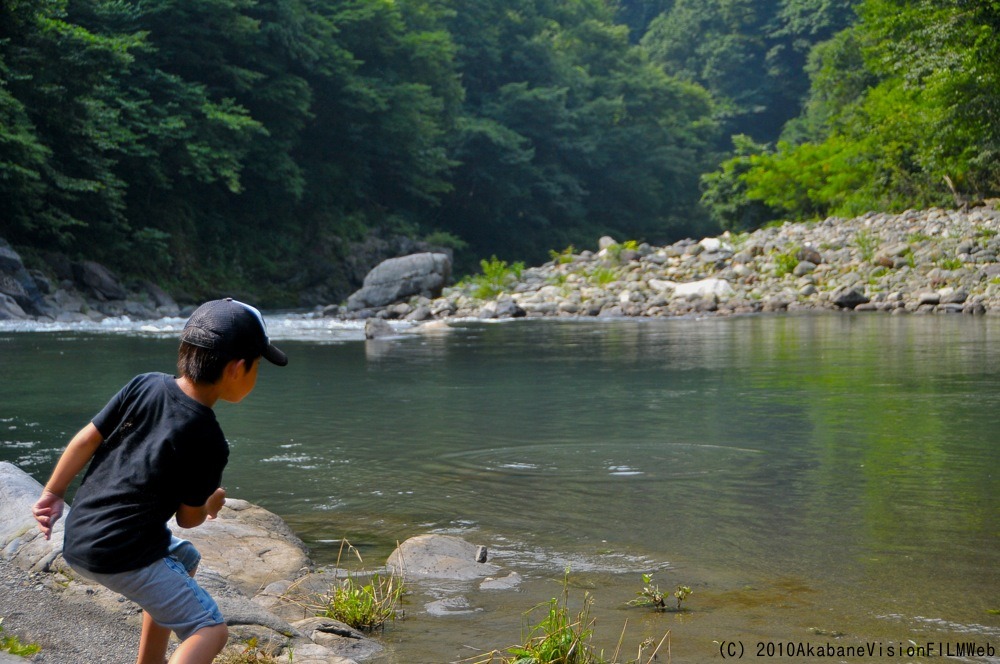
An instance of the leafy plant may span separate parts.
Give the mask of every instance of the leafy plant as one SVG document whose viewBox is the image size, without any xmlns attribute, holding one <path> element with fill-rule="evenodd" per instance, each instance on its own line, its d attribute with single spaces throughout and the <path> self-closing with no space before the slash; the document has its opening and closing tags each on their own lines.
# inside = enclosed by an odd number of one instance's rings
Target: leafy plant
<svg viewBox="0 0 1000 664">
<path fill-rule="evenodd" d="M 648 638 L 640 644 L 637 658 L 630 660 L 619 660 L 625 629 L 611 658 L 606 660 L 602 651 L 597 651 L 592 644 L 595 621 L 589 616 L 594 597 L 585 593 L 583 608 L 573 617 L 568 608 L 568 569 L 563 582 L 563 591 L 561 599 L 554 598 L 527 611 L 526 617 L 538 610 L 544 610 L 545 614 L 542 620 L 529 629 L 522 644 L 509 647 L 504 651 L 493 651 L 478 659 L 470 660 L 474 664 L 636 664 L 653 662 L 662 645 L 669 639 L 669 632 L 662 638 L 648 657 L 644 659 L 644 652 L 656 642 Z"/>
<path fill-rule="evenodd" d="M 878 245 L 878 240 L 869 231 L 861 230 L 856 233 L 855 238 L 855 243 L 860 253 L 862 259 L 870 262 L 873 258 Z"/>
<path fill-rule="evenodd" d="M 5 651 L 17 656 L 28 657 L 40 651 L 40 646 L 36 644 L 23 644 L 18 637 L 12 635 L 8 636 L 3 635 L 3 618 L 0 618 L 0 651 Z"/>
<path fill-rule="evenodd" d="M 676 609 L 671 609 L 667 604 L 668 592 L 661 591 L 657 585 L 652 582 L 652 574 L 642 574 L 643 588 L 637 592 L 638 597 L 627 603 L 632 606 L 649 607 L 659 611 L 682 611 L 682 604 L 693 592 L 689 586 L 678 585 L 672 595 L 676 601 Z"/>
<path fill-rule="evenodd" d="M 333 585 L 328 593 L 318 597 L 317 615 L 334 619 L 360 630 L 370 632 L 383 629 L 386 623 L 397 618 L 400 613 L 398 607 L 405 590 L 402 580 L 393 573 L 385 576 L 376 572 L 367 577 L 367 581 L 360 579 L 364 574 L 350 574 L 344 579 Z M 337 566 L 346 547 L 361 560 L 357 550 L 346 540 L 342 540 Z"/>
<path fill-rule="evenodd" d="M 943 269 L 948 270 L 956 270 L 961 268 L 964 264 L 962 260 L 958 258 L 945 258 L 938 261 L 938 265 Z"/>
<path fill-rule="evenodd" d="M 550 259 L 557 264 L 564 264 L 571 263 L 573 260 L 575 252 L 575 247 L 571 244 L 561 252 L 557 252 L 554 250 L 550 250 L 549 253 Z"/>
<path fill-rule="evenodd" d="M 617 280 L 618 276 L 616 271 L 610 268 L 604 267 L 598 267 L 590 273 L 589 277 L 592 282 L 598 285 L 606 285 Z"/>
<path fill-rule="evenodd" d="M 634 251 L 638 250 L 639 245 L 637 241 L 633 240 L 629 240 L 623 243 L 617 243 L 609 245 L 606 249 L 608 256 L 616 262 L 620 262 L 624 251 Z"/>
<path fill-rule="evenodd" d="M 776 266 L 775 271 L 776 276 L 781 277 L 792 273 L 799 262 L 797 257 L 798 249 L 793 247 L 789 251 L 776 253 L 774 257 Z"/>
<path fill-rule="evenodd" d="M 480 261 L 481 274 L 473 276 L 468 280 L 473 284 L 473 296 L 480 299 L 487 299 L 492 298 L 507 290 L 510 284 L 519 280 L 525 267 L 523 262 L 516 262 L 510 265 L 505 261 L 499 259 L 494 255 L 488 260 L 484 259 Z"/>
</svg>

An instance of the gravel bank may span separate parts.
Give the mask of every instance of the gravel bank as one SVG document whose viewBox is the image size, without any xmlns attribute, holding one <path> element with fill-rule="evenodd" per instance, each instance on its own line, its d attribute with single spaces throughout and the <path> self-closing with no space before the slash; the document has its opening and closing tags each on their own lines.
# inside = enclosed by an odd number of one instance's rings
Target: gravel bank
<svg viewBox="0 0 1000 664">
<path fill-rule="evenodd" d="M 29 661 L 50 664 L 83 664 L 87 663 L 130 664 L 135 661 L 140 631 L 139 615 L 136 608 L 123 601 L 121 612 L 111 612 L 84 596 L 71 596 L 52 587 L 54 581 L 51 574 L 35 575 L 26 572 L 0 556 L 0 615 L 3 619 L 3 635 L 16 635 L 24 643 L 36 643 L 41 646 L 40 652 L 27 659 L 0 652 L 0 663 Z"/>
</svg>

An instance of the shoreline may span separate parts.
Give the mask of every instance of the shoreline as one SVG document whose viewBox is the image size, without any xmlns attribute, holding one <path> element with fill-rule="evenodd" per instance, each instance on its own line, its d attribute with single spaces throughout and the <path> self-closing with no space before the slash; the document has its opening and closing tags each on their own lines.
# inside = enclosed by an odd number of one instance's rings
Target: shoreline
<svg viewBox="0 0 1000 664">
<path fill-rule="evenodd" d="M 469 318 L 488 319 L 530 317 L 663 317 L 697 315 L 734 315 L 768 312 L 856 310 L 899 314 L 960 313 L 972 315 L 1000 314 L 1000 212 L 992 205 L 968 210 L 933 209 L 895 214 L 871 213 L 852 219 L 831 218 L 816 223 L 790 222 L 742 234 L 725 233 L 715 238 L 689 239 L 661 247 L 601 238 L 596 251 L 568 248 L 537 268 L 484 261 L 484 273 L 445 288 L 437 298 L 419 296 L 380 308 L 351 310 L 344 306 L 327 306 L 321 314 L 345 320 L 383 319 L 416 322 Z"/>
</svg>

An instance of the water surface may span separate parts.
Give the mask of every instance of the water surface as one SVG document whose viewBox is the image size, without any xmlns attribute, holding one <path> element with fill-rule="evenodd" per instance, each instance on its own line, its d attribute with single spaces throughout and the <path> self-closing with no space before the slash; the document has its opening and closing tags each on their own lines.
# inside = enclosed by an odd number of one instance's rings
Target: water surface
<svg viewBox="0 0 1000 664">
<path fill-rule="evenodd" d="M 292 316 L 270 318 L 271 333 L 292 360 L 287 368 L 263 367 L 256 391 L 241 404 L 216 408 L 233 450 L 226 478 L 228 493 L 260 504 L 286 518 L 320 563 L 332 563 L 345 536 L 371 567 L 379 566 L 398 541 L 425 532 L 453 533 L 490 548 L 494 561 L 526 578 L 516 592 L 482 592 L 461 587 L 416 586 L 407 601 L 408 617 L 386 630 L 387 663 L 449 662 L 519 641 L 524 611 L 559 594 L 567 567 L 571 605 L 592 594 L 599 643 L 612 650 L 624 623 L 630 656 L 641 639 L 669 634 L 675 661 L 715 661 L 720 641 L 741 641 L 752 652 L 758 641 L 846 645 L 973 641 L 1000 646 L 1000 426 L 1000 320 L 994 318 L 822 315 L 662 321 L 519 321 L 505 324 L 461 323 L 448 332 L 365 342 L 359 328 Z M 140 325 L 124 321 L 94 327 L 0 331 L 0 460 L 12 461 L 43 481 L 65 442 L 134 373 L 172 370 L 179 320 Z M 694 590 L 683 613 L 658 614 L 626 607 L 648 572 L 663 589 L 685 584 Z M 459 595 L 468 605 L 443 617 L 427 615 L 426 603 Z"/>
</svg>

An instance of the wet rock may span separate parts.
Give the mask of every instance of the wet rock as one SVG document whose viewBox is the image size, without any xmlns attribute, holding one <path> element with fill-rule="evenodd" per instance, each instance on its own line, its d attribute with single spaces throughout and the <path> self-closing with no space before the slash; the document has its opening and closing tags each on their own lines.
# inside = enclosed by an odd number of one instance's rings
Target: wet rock
<svg viewBox="0 0 1000 664">
<path fill-rule="evenodd" d="M 843 286 L 835 291 L 831 297 L 831 302 L 838 307 L 842 308 L 853 309 L 859 305 L 869 302 L 869 299 L 860 291 L 856 288 L 847 286 Z"/>
<path fill-rule="evenodd" d="M 434 297 L 440 296 L 444 287 L 450 278 L 451 270 L 451 260 L 446 254 L 434 253 L 422 253 L 386 260 L 375 267 L 365 278 L 362 288 L 349 297 L 347 305 L 349 311 L 373 307 L 382 307 L 405 299 L 415 295 Z"/>
<path fill-rule="evenodd" d="M 409 580 L 426 578 L 460 580 L 472 580 L 495 575 L 501 568 L 489 562 L 477 562 L 480 547 L 454 536 L 433 534 L 426 534 L 411 538 L 400 544 L 387 560 L 387 567 Z"/>
</svg>

